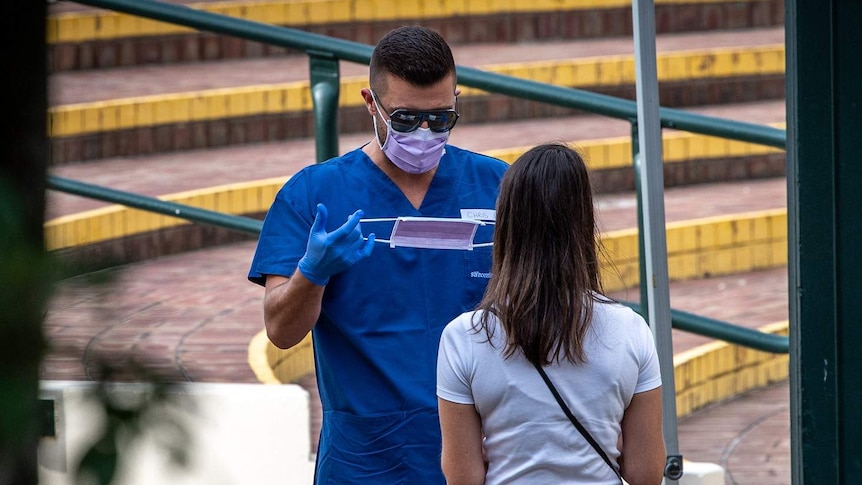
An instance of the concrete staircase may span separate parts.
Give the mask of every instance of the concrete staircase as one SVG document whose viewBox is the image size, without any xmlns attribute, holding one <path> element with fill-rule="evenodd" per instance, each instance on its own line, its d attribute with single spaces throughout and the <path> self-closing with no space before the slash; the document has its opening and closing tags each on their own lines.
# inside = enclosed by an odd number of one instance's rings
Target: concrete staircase
<svg viewBox="0 0 862 485">
<path fill-rule="evenodd" d="M 149 195 L 162 196 L 217 186 L 286 177 L 314 161 L 307 56 L 222 36 L 183 31 L 171 26 L 64 2 L 51 7 L 57 11 L 49 20 L 52 65 L 50 127 L 52 174 Z M 598 2 L 498 7 L 492 2 L 444 12 L 427 6 L 406 13 L 400 2 L 381 2 L 369 11 L 340 2 L 196 3 L 193 7 L 335 35 L 369 43 L 397 24 L 413 22 L 427 23 L 450 37 L 458 64 L 535 80 L 631 98 L 635 97 L 630 11 L 625 2 Z M 730 117 L 740 112 L 746 121 L 783 123 L 783 55 L 782 4 L 773 0 L 754 0 L 743 2 L 656 2 L 662 105 Z M 628 123 L 566 109 L 467 89 L 458 101 L 464 119 L 452 136 L 455 143 L 512 161 L 527 146 L 551 139 L 576 142 L 586 149 L 599 193 L 633 190 Z M 769 149 L 693 135 L 668 133 L 665 149 L 667 186 L 783 175 L 783 154 Z M 170 227 L 178 235 L 153 241 L 153 231 L 109 232 L 110 237 L 88 237 L 89 227 L 57 229 L 64 237 L 50 248 L 91 259 L 95 254 L 117 262 L 127 262 L 236 240 L 238 235 L 211 229 Z M 368 141 L 371 127 L 357 92 L 367 81 L 367 66 L 342 62 L 340 126 L 342 151 Z M 258 216 L 266 210 L 268 193 L 251 193 L 243 186 L 241 200 L 211 192 L 204 198 L 220 198 L 222 209 Z M 79 213 L 105 204 L 51 193 L 48 218 Z"/>
<path fill-rule="evenodd" d="M 281 184 L 297 170 L 315 161 L 306 54 L 94 9 L 69 1 L 52 4 L 49 28 L 51 174 L 229 213 L 261 217 Z M 102 293 L 97 302 L 76 282 L 64 282 L 48 316 L 46 332 L 50 344 L 72 343 L 86 349 L 78 357 L 52 352 L 45 360 L 46 379 L 89 380 L 89 356 L 146 355 L 176 381 L 258 382 L 261 376 L 248 367 L 248 347 L 261 328 L 260 291 L 243 280 L 253 249 L 252 236 L 201 226 L 51 191 L 48 200 L 47 246 L 64 260 L 93 268 L 121 264 L 129 286 Z M 272 0 L 193 3 L 191 7 L 372 44 L 394 26 L 416 22 L 436 29 L 449 39 L 459 65 L 634 99 L 634 72 L 630 4 L 622 0 L 587 0 L 516 2 L 376 2 Z M 755 328 L 787 319 L 784 152 L 759 146 L 665 129 L 664 146 L 667 219 L 676 226 L 669 239 L 673 307 Z M 783 2 L 774 0 L 655 1 L 661 105 L 731 119 L 782 126 L 785 120 Z M 454 144 L 512 161 L 529 146 L 551 140 L 573 142 L 587 154 L 595 182 L 601 224 L 614 255 L 626 260 L 612 296 L 636 302 L 636 217 L 629 123 L 549 105 L 466 89 L 458 101 L 463 118 L 451 136 Z M 367 83 L 367 66 L 341 62 L 340 150 L 344 152 L 369 141 L 373 132 L 357 92 Z M 684 352 L 712 341 L 674 331 L 675 352 Z M 306 372 L 298 381 L 312 393 L 312 446 L 316 440 L 319 415 L 313 380 Z M 725 386 L 723 396 L 782 379 L 760 370 L 763 379 Z M 748 462 L 741 460 L 734 476 L 738 483 L 786 483 L 742 480 Z M 101 324 L 94 318 L 109 309 L 110 323 Z M 693 398 L 691 413 L 704 406 Z"/>
</svg>

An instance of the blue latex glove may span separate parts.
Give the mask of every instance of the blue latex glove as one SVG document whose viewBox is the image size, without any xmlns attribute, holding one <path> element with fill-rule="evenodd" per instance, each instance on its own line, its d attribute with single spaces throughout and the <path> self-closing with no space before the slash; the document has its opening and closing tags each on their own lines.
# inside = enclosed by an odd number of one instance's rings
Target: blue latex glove
<svg viewBox="0 0 862 485">
<path fill-rule="evenodd" d="M 311 228 L 306 252 L 298 264 L 299 271 L 310 281 L 318 285 L 323 286 L 327 284 L 330 276 L 345 270 L 357 262 L 371 254 L 374 243 L 374 233 L 370 234 L 365 241 L 358 223 L 363 215 L 363 211 L 359 210 L 352 214 L 342 226 L 330 233 L 326 233 L 327 208 L 322 204 L 318 204 L 316 217 Z"/>
</svg>

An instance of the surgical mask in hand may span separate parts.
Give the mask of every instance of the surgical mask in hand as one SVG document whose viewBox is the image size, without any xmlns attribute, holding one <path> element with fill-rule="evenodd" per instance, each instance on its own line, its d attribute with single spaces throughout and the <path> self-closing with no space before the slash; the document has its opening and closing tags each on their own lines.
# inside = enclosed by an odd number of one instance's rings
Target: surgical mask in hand
<svg viewBox="0 0 862 485">
<path fill-rule="evenodd" d="M 442 249 L 473 250 L 474 248 L 492 246 L 491 242 L 486 243 L 474 244 L 473 240 L 478 227 L 487 223 L 479 220 L 454 218 L 416 217 L 400 217 L 393 219 L 362 219 L 361 222 L 379 222 L 396 221 L 389 239 L 376 239 L 377 242 L 388 243 L 392 248 L 399 247 L 406 247 L 430 249 Z"/>
</svg>

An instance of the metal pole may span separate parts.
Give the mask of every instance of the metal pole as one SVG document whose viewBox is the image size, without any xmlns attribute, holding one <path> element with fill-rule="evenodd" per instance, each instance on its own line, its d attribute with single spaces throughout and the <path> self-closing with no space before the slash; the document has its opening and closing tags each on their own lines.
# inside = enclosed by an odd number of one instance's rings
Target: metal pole
<svg viewBox="0 0 862 485">
<path fill-rule="evenodd" d="M 665 468 L 666 483 L 676 483 L 682 475 L 682 457 L 679 453 L 673 360 L 672 333 L 668 281 L 666 233 L 663 194 L 663 170 L 661 128 L 659 114 L 655 37 L 655 13 L 653 0 L 633 0 L 633 29 L 635 53 L 639 151 L 639 165 L 641 177 L 641 196 L 644 225 L 644 260 L 646 264 L 648 320 L 656 342 L 662 377 L 663 419 L 663 431 L 668 456 Z"/>
<path fill-rule="evenodd" d="M 643 316 L 648 316 L 649 306 L 647 291 L 647 283 L 648 279 L 646 275 L 646 254 L 644 240 L 645 236 L 643 215 L 644 211 L 641 187 L 641 164 L 642 160 L 640 156 L 639 139 L 637 119 L 631 121 L 632 158 L 634 174 L 634 184 L 636 193 L 637 203 L 638 253 L 639 287 L 639 313 Z"/>
</svg>

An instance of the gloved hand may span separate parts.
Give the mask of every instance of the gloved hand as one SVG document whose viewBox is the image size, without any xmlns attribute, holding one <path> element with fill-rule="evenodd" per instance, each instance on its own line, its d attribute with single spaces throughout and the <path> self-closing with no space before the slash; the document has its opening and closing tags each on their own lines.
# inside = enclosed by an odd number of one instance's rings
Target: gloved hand
<svg viewBox="0 0 862 485">
<path fill-rule="evenodd" d="M 352 214 L 342 226 L 330 233 L 326 233 L 327 208 L 322 204 L 318 204 L 316 217 L 311 228 L 306 252 L 298 264 L 298 269 L 307 279 L 316 284 L 322 286 L 327 284 L 330 276 L 345 270 L 357 262 L 371 254 L 374 243 L 374 234 L 369 234 L 367 242 L 363 237 L 359 224 L 359 219 L 363 216 L 363 212 L 359 210 Z"/>
</svg>

